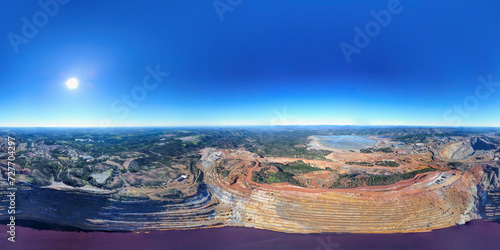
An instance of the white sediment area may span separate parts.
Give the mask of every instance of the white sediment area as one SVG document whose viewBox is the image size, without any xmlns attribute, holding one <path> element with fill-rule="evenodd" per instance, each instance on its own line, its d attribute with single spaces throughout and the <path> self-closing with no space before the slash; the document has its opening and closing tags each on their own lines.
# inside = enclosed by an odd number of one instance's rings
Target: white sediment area
<svg viewBox="0 0 500 250">
<path fill-rule="evenodd" d="M 74 190 L 91 192 L 98 193 L 112 193 L 113 191 L 101 189 L 88 185 L 81 187 L 74 187 L 67 185 L 62 182 L 53 182 L 55 181 L 51 182 L 51 185 L 42 188 L 50 188 L 60 190 Z"/>
</svg>

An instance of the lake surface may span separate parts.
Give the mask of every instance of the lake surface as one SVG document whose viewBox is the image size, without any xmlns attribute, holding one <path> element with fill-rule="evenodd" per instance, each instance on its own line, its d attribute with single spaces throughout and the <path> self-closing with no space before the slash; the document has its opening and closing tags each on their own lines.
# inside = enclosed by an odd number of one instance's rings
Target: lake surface
<svg viewBox="0 0 500 250">
<path fill-rule="evenodd" d="M 7 242 L 6 226 L 0 224 L 0 249 L 4 250 L 17 249 L 115 249 L 253 249 L 307 249 L 318 250 L 351 249 L 421 249 L 429 250 L 436 249 L 497 249 L 500 244 L 500 224 L 476 220 L 463 225 L 435 231 L 428 233 L 394 234 L 290 234 L 247 228 L 228 227 L 224 228 L 177 231 L 156 231 L 149 233 L 118 233 L 96 232 L 70 232 L 46 230 L 39 230 L 23 227 L 17 227 L 17 243 Z"/>
<path fill-rule="evenodd" d="M 321 139 L 321 143 L 325 146 L 338 149 L 355 150 L 359 150 L 365 148 L 374 147 L 377 142 L 376 140 L 370 139 L 363 137 L 357 136 L 342 135 L 338 136 L 316 136 Z"/>
</svg>

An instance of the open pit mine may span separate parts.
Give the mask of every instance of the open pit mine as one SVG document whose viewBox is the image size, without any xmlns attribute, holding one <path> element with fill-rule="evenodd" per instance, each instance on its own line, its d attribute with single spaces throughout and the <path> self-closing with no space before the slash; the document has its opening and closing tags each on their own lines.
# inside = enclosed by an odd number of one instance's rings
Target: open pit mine
<svg viewBox="0 0 500 250">
<path fill-rule="evenodd" d="M 53 182 L 42 187 L 27 183 L 18 183 L 16 194 L 16 219 L 23 221 L 34 221 L 71 227 L 81 230 L 126 231 L 142 231 L 204 228 L 231 226 L 249 227 L 291 233 L 349 232 L 354 233 L 393 233 L 424 232 L 463 224 L 474 219 L 500 222 L 500 166 L 499 161 L 500 139 L 493 135 L 446 137 L 432 138 L 420 143 L 397 141 L 387 137 L 365 137 L 362 142 L 356 137 L 326 138 L 312 136 L 296 147 L 311 150 L 324 150 L 328 153 L 320 159 L 266 156 L 252 152 L 245 148 L 229 148 L 205 147 L 197 151 L 198 160 L 182 167 L 177 165 L 180 177 L 176 177 L 166 184 L 160 184 L 154 188 L 130 184 L 131 180 L 148 179 L 140 175 L 141 171 L 131 171 L 132 160 L 125 160 L 127 167 L 107 181 L 116 185 L 109 188 L 73 187 Z M 0 219 L 7 220 L 10 200 L 8 196 L 10 192 L 5 185 L 0 188 Z M 181 195 L 171 193 L 168 185 L 174 185 Z M 30 173 L 26 169 L 25 173 L 29 179 Z M 349 149 L 353 144 L 355 149 Z"/>
</svg>

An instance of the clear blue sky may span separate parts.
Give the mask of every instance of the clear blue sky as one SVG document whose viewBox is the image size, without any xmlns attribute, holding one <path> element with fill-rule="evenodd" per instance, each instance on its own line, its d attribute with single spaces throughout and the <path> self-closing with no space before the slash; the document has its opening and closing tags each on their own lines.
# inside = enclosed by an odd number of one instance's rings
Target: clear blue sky
<svg viewBox="0 0 500 250">
<path fill-rule="evenodd" d="M 308 1 L 290 0 L 286 1 L 246 0 L 222 14 L 222 21 L 212 1 L 170 0 L 161 1 L 71 0 L 67 4 L 49 5 L 53 13 L 43 25 L 43 8 L 35 1 L 1 0 L 0 31 L 0 84 L 2 91 L 0 102 L 0 126 L 132 126 L 225 125 L 315 124 L 499 126 L 500 86 L 484 87 L 478 78 L 492 76 L 493 83 L 500 82 L 500 2 L 495 0 L 473 1 L 417 1 L 401 0 L 390 20 L 367 44 L 347 60 L 340 47 L 342 42 L 355 46 L 356 26 L 363 30 L 375 20 L 370 11 L 388 11 L 391 0 Z M 170 74 L 142 99 L 133 108 L 121 100 L 122 95 L 143 94 L 142 80 L 148 74 L 147 67 L 157 68 Z M 23 37 L 24 16 L 31 22 L 38 17 L 39 31 L 30 38 Z M 74 76 L 81 82 L 77 89 L 69 90 L 64 81 Z M 13 33 L 28 43 L 12 43 Z"/>
</svg>

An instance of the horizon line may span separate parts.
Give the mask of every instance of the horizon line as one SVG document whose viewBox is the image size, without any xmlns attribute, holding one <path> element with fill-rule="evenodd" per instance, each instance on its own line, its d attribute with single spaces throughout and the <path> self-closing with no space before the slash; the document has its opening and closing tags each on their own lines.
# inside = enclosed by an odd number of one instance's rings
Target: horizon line
<svg viewBox="0 0 500 250">
<path fill-rule="evenodd" d="M 169 125 L 147 126 L 0 126 L 0 129 L 11 128 L 93 128 L 97 129 L 128 128 L 187 128 L 185 127 L 193 128 L 212 127 L 210 128 L 231 127 L 303 127 L 326 126 L 349 127 L 417 127 L 440 128 L 500 128 L 500 126 L 457 126 L 435 125 L 356 125 L 334 124 L 330 124 L 306 125 L 297 124 L 293 125 Z"/>
</svg>

